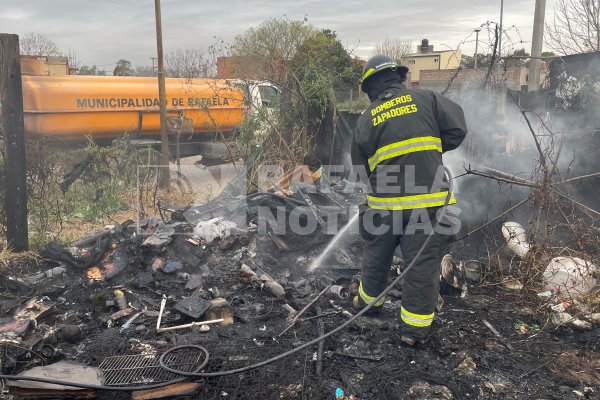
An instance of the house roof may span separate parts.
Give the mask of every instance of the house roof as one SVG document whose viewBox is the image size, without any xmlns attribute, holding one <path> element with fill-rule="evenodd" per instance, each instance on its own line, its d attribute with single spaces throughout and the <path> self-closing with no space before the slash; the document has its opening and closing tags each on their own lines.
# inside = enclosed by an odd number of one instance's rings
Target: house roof
<svg viewBox="0 0 600 400">
<path fill-rule="evenodd" d="M 443 51 L 434 51 L 426 53 L 417 53 L 407 54 L 406 57 L 420 57 L 437 56 L 446 53 L 455 53 L 460 50 L 445 50 Z"/>
</svg>

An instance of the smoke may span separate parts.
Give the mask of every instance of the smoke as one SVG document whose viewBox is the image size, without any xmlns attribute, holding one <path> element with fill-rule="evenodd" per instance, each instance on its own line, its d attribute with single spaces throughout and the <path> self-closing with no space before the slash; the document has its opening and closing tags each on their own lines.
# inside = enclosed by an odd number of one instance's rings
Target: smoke
<svg viewBox="0 0 600 400">
<path fill-rule="evenodd" d="M 491 220 L 515 203 L 527 196 L 529 189 L 507 185 L 501 185 L 496 181 L 473 175 L 463 175 L 470 169 L 481 171 L 487 168 L 500 170 L 522 178 L 530 179 L 535 166 L 535 145 L 527 124 L 517 108 L 508 101 L 513 101 L 497 95 L 495 90 L 484 90 L 480 82 L 467 85 L 461 85 L 447 95 L 463 107 L 469 132 L 464 142 L 457 150 L 443 154 L 444 163 L 451 169 L 456 180 L 458 207 L 462 209 L 461 219 L 469 225 L 479 225 Z M 505 87 L 496 88 L 506 93 Z"/>
<path fill-rule="evenodd" d="M 566 76 L 562 79 L 568 83 L 568 88 L 572 91 L 574 87 L 579 90 L 586 85 L 583 95 L 577 94 L 573 100 L 559 97 L 573 94 L 564 89 L 558 94 L 558 101 L 567 105 L 557 111 L 546 93 L 526 94 L 512 92 L 525 110 L 532 108 L 532 112 L 526 112 L 531 130 L 519 107 L 508 93 L 506 84 L 501 76 L 485 88 L 482 81 L 467 80 L 452 82 L 446 95 L 463 107 L 469 132 L 463 144 L 456 150 L 443 154 L 444 164 L 450 168 L 456 179 L 455 186 L 462 220 L 468 225 L 478 226 L 496 217 L 531 193 L 531 188 L 499 183 L 492 179 L 465 174 L 467 169 L 482 170 L 489 167 L 522 178 L 534 180 L 538 166 L 539 155 L 532 133 L 532 129 L 545 152 L 552 147 L 554 156 L 559 152 L 556 181 L 600 171 L 600 163 L 597 155 L 600 148 L 600 120 L 596 111 L 600 106 L 600 84 L 585 77 L 571 78 Z M 600 207 L 600 199 L 594 187 L 600 182 L 597 178 L 575 185 L 576 193 L 581 201 L 593 208 Z M 340 155 L 338 161 L 346 165 L 350 163 L 349 150 L 350 140 L 341 139 L 351 137 L 352 122 L 344 120 L 343 129 L 337 129 L 339 145 L 335 153 Z M 510 214 L 510 218 L 526 224 L 534 214 L 530 204 Z M 600 59 L 595 70 L 600 71 Z"/>
<path fill-rule="evenodd" d="M 444 155 L 444 163 L 459 177 L 457 181 L 459 205 L 463 211 L 462 219 L 469 224 L 482 224 L 496 216 L 531 193 L 530 188 L 500 183 L 483 177 L 468 175 L 460 177 L 468 169 L 481 170 L 487 167 L 505 172 L 526 179 L 535 179 L 535 173 L 538 166 L 539 155 L 532 133 L 534 132 L 544 152 L 553 157 L 558 156 L 556 181 L 600 171 L 600 164 L 597 156 L 600 145 L 599 120 L 596 112 L 599 102 L 599 85 L 595 81 L 596 89 L 588 93 L 581 89 L 584 80 L 589 87 L 589 79 L 579 78 L 579 88 L 587 97 L 577 99 L 579 107 L 570 107 L 560 110 L 549 110 L 543 93 L 537 94 L 539 100 L 533 104 L 543 104 L 535 111 L 525 113 L 531 123 L 531 130 L 517 103 L 507 93 L 506 86 L 496 84 L 484 90 L 481 82 L 460 83 L 451 88 L 447 95 L 463 107 L 469 130 L 467 138 L 460 148 Z M 590 206 L 600 203 L 592 180 L 576 186 L 578 198 Z M 531 208 L 523 207 L 510 217 L 525 223 L 532 215 Z"/>
</svg>

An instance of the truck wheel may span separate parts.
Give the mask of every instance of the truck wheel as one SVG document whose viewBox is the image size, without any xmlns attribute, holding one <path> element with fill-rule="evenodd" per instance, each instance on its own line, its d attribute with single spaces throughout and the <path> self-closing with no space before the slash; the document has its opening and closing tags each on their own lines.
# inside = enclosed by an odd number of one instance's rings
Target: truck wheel
<svg viewBox="0 0 600 400">
<path fill-rule="evenodd" d="M 208 143 L 198 143 L 199 154 L 203 156 L 204 159 L 211 161 L 227 161 L 230 157 L 230 155 L 226 145 L 223 143 L 206 142 Z"/>
<path fill-rule="evenodd" d="M 130 183 L 135 183 L 139 175 L 140 182 L 149 183 L 157 181 L 160 168 L 161 158 L 161 154 L 149 146 L 146 148 L 134 148 L 128 151 L 127 158 L 123 171 L 126 178 Z"/>
<path fill-rule="evenodd" d="M 171 187 L 176 189 L 182 194 L 192 193 L 193 189 L 192 184 L 188 177 L 181 173 L 177 171 L 170 171 L 170 179 Z"/>
</svg>

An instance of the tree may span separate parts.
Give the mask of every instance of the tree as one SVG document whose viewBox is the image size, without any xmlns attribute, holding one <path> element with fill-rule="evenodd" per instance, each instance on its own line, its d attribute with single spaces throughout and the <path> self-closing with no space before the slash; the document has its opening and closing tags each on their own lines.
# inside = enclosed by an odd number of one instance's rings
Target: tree
<svg viewBox="0 0 600 400">
<path fill-rule="evenodd" d="M 198 49 L 178 49 L 167 54 L 165 58 L 166 72 L 169 76 L 189 79 L 208 76 L 211 69 L 211 64 L 208 58 L 202 50 Z"/>
<path fill-rule="evenodd" d="M 316 34 L 315 28 L 304 20 L 300 21 L 273 18 L 265 21 L 257 28 L 251 28 L 244 33 L 235 37 L 230 51 L 234 57 L 240 58 L 246 73 L 264 79 L 278 81 L 285 81 L 289 74 L 289 64 L 301 44 Z"/>
<path fill-rule="evenodd" d="M 79 68 L 78 75 L 91 75 L 104 76 L 106 75 L 106 71 L 101 69 L 98 69 L 96 65 L 90 66 L 84 65 Z"/>
<path fill-rule="evenodd" d="M 124 59 L 120 59 L 117 63 L 117 64 L 113 71 L 113 75 L 116 76 L 130 76 L 134 75 L 134 70 L 132 69 L 132 65 L 130 61 Z"/>
<path fill-rule="evenodd" d="M 314 160 L 315 150 L 317 146 L 316 138 L 333 133 L 334 103 L 335 90 L 347 90 L 358 85 L 360 75 L 352 59 L 332 30 L 318 30 L 306 21 L 295 21 L 284 19 L 268 19 L 257 28 L 252 28 L 235 38 L 232 48 L 232 55 L 237 58 L 236 63 L 241 70 L 239 76 L 272 81 L 280 89 L 281 95 L 274 111 L 262 116 L 266 121 L 271 134 L 264 137 L 261 144 L 264 158 L 269 154 L 273 162 L 283 161 L 288 167 L 299 162 L 305 163 Z"/>
<path fill-rule="evenodd" d="M 135 76 L 145 77 L 149 77 L 156 76 L 156 71 L 154 67 L 149 65 L 143 65 L 139 66 L 135 66 Z"/>
<path fill-rule="evenodd" d="M 307 39 L 298 49 L 296 54 L 291 63 L 292 69 L 297 79 L 302 82 L 313 73 L 317 73 L 326 78 L 329 83 L 326 88 L 332 88 L 336 90 L 346 90 L 357 86 L 360 79 L 360 72 L 356 74 L 351 56 L 338 39 L 336 33 L 328 29 L 325 29 L 318 32 L 313 36 Z"/>
<path fill-rule="evenodd" d="M 20 52 L 22 55 L 41 56 L 59 56 L 62 54 L 56 43 L 45 35 L 40 33 L 29 32 L 20 38 Z"/>
<path fill-rule="evenodd" d="M 505 58 L 505 67 L 509 68 L 512 67 L 522 67 L 526 65 L 526 61 L 531 55 L 524 49 L 515 50 L 512 54 Z"/>
<path fill-rule="evenodd" d="M 399 37 L 387 36 L 381 42 L 376 42 L 372 55 L 376 55 L 381 54 L 386 55 L 394 59 L 399 63 L 402 64 L 407 54 L 411 54 L 413 46 L 411 40 L 403 39 Z"/>
<path fill-rule="evenodd" d="M 555 6 L 554 18 L 550 21 L 546 23 L 545 32 L 545 42 L 551 49 L 561 54 L 567 55 L 571 54 L 600 51 L 600 0 L 558 0 Z"/>
<path fill-rule="evenodd" d="M 327 159 L 332 155 L 324 148 L 329 148 L 331 135 L 334 130 L 333 124 L 335 91 L 344 91 L 356 88 L 360 80 L 360 72 L 356 70 L 351 56 L 341 43 L 334 31 L 326 29 L 318 32 L 299 46 L 290 64 L 295 83 L 292 88 L 297 95 L 293 96 L 289 114 L 286 115 L 290 121 L 295 121 L 293 132 L 292 143 L 299 143 L 306 157 L 303 162 L 309 162 L 318 155 L 323 159 Z"/>
<path fill-rule="evenodd" d="M 477 66 L 479 68 L 489 68 L 492 58 L 491 54 L 484 54 L 478 53 L 477 58 L 478 63 Z M 475 58 L 467 55 L 462 55 L 461 60 L 462 66 L 465 68 L 474 68 L 474 62 Z"/>
</svg>

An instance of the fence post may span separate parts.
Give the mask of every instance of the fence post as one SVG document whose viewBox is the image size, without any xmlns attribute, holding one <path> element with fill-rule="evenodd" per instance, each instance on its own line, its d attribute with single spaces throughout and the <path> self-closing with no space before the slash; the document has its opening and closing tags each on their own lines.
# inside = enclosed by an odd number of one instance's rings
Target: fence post
<svg viewBox="0 0 600 400">
<path fill-rule="evenodd" d="M 19 36 L 12 34 L 0 34 L 0 102 L 2 109 L 2 127 L 4 138 L 5 196 L 4 209 L 6 217 L 7 240 L 9 248 L 15 251 L 26 251 L 28 247 L 28 224 L 26 178 L 26 164 L 24 131 L 23 100 L 19 46 Z"/>
</svg>

